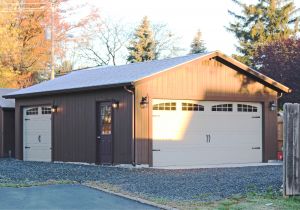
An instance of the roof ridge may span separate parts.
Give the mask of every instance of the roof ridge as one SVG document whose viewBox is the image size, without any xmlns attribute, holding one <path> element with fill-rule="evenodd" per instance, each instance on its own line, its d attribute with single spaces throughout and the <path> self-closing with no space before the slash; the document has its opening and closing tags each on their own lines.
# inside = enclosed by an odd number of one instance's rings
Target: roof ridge
<svg viewBox="0 0 300 210">
<path fill-rule="evenodd" d="M 80 69 L 72 70 L 71 72 L 83 71 L 92 70 L 97 70 L 106 68 L 111 67 L 119 67 L 133 65 L 139 65 L 147 63 L 156 62 L 165 61 L 175 59 L 187 57 L 192 56 L 190 57 L 195 56 L 195 57 L 199 56 L 199 57 L 206 54 L 212 53 L 213 51 L 211 52 L 199 53 L 183 55 L 181 56 L 165 58 L 161 59 L 157 59 L 144 61 L 139 62 L 129 63 L 118 65 L 106 65 L 100 66 L 88 67 Z"/>
</svg>

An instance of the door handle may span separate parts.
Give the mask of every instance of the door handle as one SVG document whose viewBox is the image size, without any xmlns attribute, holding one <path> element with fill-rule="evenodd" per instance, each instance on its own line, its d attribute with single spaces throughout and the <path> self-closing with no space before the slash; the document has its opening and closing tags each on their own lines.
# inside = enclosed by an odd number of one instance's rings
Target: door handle
<svg viewBox="0 0 300 210">
<path fill-rule="evenodd" d="M 28 149 L 32 147 L 25 146 L 25 149 Z"/>
<path fill-rule="evenodd" d="M 101 139 L 101 136 L 97 136 L 97 139 Z"/>
<path fill-rule="evenodd" d="M 210 143 L 211 137 L 209 133 L 208 135 L 207 133 L 206 138 L 207 143 Z"/>
<path fill-rule="evenodd" d="M 152 151 L 160 151 L 160 149 L 152 149 Z"/>
<path fill-rule="evenodd" d="M 260 149 L 260 147 L 252 147 L 253 151 L 255 149 Z"/>
<path fill-rule="evenodd" d="M 41 143 L 41 135 L 39 135 L 38 138 L 39 143 Z"/>
</svg>

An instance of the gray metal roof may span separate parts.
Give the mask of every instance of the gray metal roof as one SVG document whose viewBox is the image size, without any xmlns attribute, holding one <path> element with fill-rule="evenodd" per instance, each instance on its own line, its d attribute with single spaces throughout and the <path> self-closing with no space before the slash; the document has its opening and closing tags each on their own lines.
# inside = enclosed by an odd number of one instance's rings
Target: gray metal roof
<svg viewBox="0 0 300 210">
<path fill-rule="evenodd" d="M 2 97 L 3 95 L 11 93 L 16 91 L 17 89 L 4 88 L 0 88 L 0 107 L 3 108 L 14 108 L 15 106 L 15 99 L 5 99 Z"/>
<path fill-rule="evenodd" d="M 56 78 L 53 80 L 46 81 L 36 85 L 26 88 L 17 91 L 6 95 L 14 97 L 43 93 L 57 92 L 69 90 L 84 89 L 109 86 L 128 84 L 135 82 L 163 71 L 176 66 L 210 54 L 209 52 L 204 54 L 194 54 L 180 57 L 172 58 L 161 60 L 156 60 L 138 63 L 135 63 L 117 66 L 106 66 L 90 68 L 74 71 L 66 75 Z"/>
</svg>

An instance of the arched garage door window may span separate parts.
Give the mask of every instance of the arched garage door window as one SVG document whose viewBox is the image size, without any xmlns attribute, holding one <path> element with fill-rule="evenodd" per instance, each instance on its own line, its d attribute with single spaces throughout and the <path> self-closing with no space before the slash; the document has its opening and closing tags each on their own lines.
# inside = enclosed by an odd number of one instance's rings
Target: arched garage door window
<svg viewBox="0 0 300 210">
<path fill-rule="evenodd" d="M 166 102 L 168 103 L 164 103 L 154 104 L 153 106 L 153 110 L 162 110 L 175 111 L 176 109 L 176 102 Z"/>
<path fill-rule="evenodd" d="M 258 110 L 256 106 L 253 106 L 245 104 L 239 104 L 237 105 L 238 107 L 237 111 L 240 112 L 257 112 Z"/>
<path fill-rule="evenodd" d="M 38 107 L 33 107 L 35 108 L 31 108 L 27 110 L 26 111 L 26 115 L 38 115 Z"/>
<path fill-rule="evenodd" d="M 204 111 L 204 106 L 202 105 L 190 103 L 182 103 L 182 111 Z"/>
<path fill-rule="evenodd" d="M 42 107 L 42 114 L 51 114 L 51 107 Z"/>
<path fill-rule="evenodd" d="M 215 112 L 232 112 L 233 110 L 233 104 L 218 104 L 220 105 L 216 105 L 212 106 L 212 111 Z"/>
</svg>

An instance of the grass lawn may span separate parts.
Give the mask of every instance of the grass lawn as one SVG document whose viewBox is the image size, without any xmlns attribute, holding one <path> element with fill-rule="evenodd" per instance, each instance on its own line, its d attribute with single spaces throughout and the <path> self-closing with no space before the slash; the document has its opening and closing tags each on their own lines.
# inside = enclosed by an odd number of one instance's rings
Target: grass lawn
<svg viewBox="0 0 300 210">
<path fill-rule="evenodd" d="M 99 189 L 103 189 L 131 196 L 132 197 L 141 198 L 155 203 L 172 207 L 179 209 L 188 210 L 195 210 L 199 209 L 208 210 L 253 210 L 261 210 L 265 209 L 270 210 L 300 210 L 300 197 L 283 197 L 281 192 L 275 191 L 272 188 L 268 189 L 266 193 L 257 193 L 254 191 L 245 195 L 235 195 L 230 198 L 218 201 L 211 202 L 195 201 L 180 201 L 168 200 L 161 198 L 153 197 L 149 197 L 145 195 L 141 194 L 135 194 L 124 191 L 118 187 L 113 185 L 97 182 L 90 182 L 85 184 L 86 186 L 94 187 Z"/>
<path fill-rule="evenodd" d="M 276 210 L 300 210 L 300 198 L 284 198 L 281 196 L 270 198 L 266 196 L 262 195 L 257 195 L 255 196 L 249 196 L 237 197 L 219 201 L 206 203 L 200 202 L 179 202 L 169 201 L 171 202 L 156 199 L 152 199 L 154 202 L 162 204 L 167 205 L 180 209 L 200 209 L 215 210 L 213 209 L 222 210 L 251 210 L 255 209 L 259 210 L 261 209 Z"/>
<path fill-rule="evenodd" d="M 44 182 L 39 182 L 23 183 L 9 183 L 11 182 L 4 183 L 0 183 L 0 187 L 11 187 L 20 188 L 25 187 L 40 186 L 47 185 L 64 184 L 74 184 L 78 183 L 73 181 L 67 180 L 49 180 Z"/>
<path fill-rule="evenodd" d="M 300 197 L 293 197 L 285 198 L 281 195 L 277 194 L 272 194 L 268 193 L 264 194 L 252 194 L 252 193 L 245 196 L 235 196 L 231 198 L 219 201 L 213 202 L 202 202 L 192 201 L 188 202 L 188 201 L 183 202 L 169 201 L 157 199 L 149 199 L 152 201 L 157 203 L 166 205 L 174 207 L 180 209 L 192 210 L 196 209 L 219 210 L 251 210 L 255 209 L 260 210 L 266 209 L 271 210 L 300 210 Z"/>
</svg>

